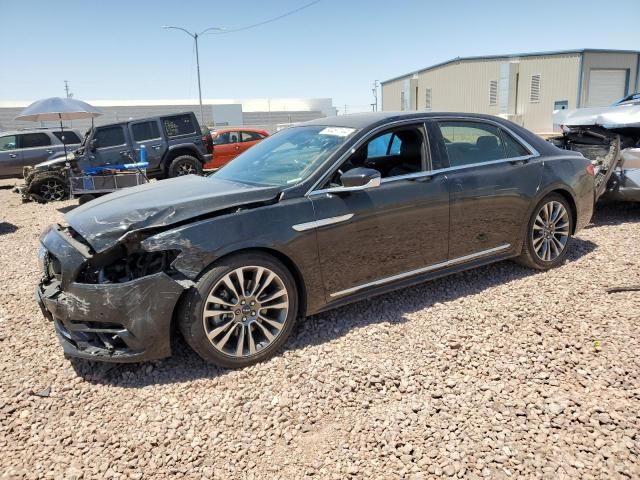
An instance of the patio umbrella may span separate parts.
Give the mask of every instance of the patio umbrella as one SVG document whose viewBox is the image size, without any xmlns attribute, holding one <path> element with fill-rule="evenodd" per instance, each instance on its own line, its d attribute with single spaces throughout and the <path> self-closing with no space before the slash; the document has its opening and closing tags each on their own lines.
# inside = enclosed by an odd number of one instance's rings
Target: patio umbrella
<svg viewBox="0 0 640 480">
<path fill-rule="evenodd" d="M 72 120 L 93 118 L 102 114 L 102 112 L 89 104 L 82 101 L 70 98 L 51 97 L 34 102 L 22 111 L 15 119 L 27 121 L 54 121 L 59 120 L 62 134 L 65 156 L 67 158 L 66 142 L 64 138 L 63 120 Z"/>
</svg>

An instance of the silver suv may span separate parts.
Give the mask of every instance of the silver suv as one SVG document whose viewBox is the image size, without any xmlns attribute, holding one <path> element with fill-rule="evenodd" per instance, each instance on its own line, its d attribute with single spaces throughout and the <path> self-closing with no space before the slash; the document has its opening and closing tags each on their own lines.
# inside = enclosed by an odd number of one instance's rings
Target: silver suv
<svg viewBox="0 0 640 480">
<path fill-rule="evenodd" d="M 32 129 L 3 132 L 0 133 L 0 177 L 22 177 L 24 166 L 32 166 L 64 154 L 63 134 L 60 130 Z M 81 136 L 79 130 L 63 130 L 68 153 L 74 150 L 81 144 Z"/>
</svg>

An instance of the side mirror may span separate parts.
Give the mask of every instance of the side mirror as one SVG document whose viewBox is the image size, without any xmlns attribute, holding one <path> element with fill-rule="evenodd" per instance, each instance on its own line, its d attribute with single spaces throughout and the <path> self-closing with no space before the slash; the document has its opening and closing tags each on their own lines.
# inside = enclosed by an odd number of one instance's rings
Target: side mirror
<svg viewBox="0 0 640 480">
<path fill-rule="evenodd" d="M 361 190 L 378 187 L 381 182 L 381 175 L 379 171 L 369 168 L 358 167 L 350 170 L 341 175 L 340 180 L 344 189 L 349 190 L 347 191 Z"/>
<path fill-rule="evenodd" d="M 97 148 L 98 144 L 97 139 L 93 139 L 90 143 L 90 148 L 91 152 L 95 152 Z"/>
</svg>

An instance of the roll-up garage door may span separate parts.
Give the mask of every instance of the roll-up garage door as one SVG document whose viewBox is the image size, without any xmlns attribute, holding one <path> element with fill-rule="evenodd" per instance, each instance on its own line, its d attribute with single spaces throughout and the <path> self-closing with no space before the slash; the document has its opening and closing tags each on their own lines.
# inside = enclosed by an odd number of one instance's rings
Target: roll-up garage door
<svg viewBox="0 0 640 480">
<path fill-rule="evenodd" d="M 626 95 L 625 89 L 627 78 L 627 69 L 599 69 L 590 71 L 588 94 L 588 107 L 598 107 L 607 106 L 620 99 Z"/>
</svg>

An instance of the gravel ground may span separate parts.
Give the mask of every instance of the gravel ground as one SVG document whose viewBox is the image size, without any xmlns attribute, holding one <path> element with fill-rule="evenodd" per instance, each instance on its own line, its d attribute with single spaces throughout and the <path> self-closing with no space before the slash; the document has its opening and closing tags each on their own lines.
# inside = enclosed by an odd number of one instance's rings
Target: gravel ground
<svg viewBox="0 0 640 480">
<path fill-rule="evenodd" d="M 39 275 L 35 255 L 38 235 L 45 225 L 58 220 L 75 202 L 44 205 L 24 204 L 8 188 L 12 181 L 0 181 L 0 447 L 1 478 L 366 478 L 426 478 L 437 476 L 464 478 L 640 478 L 640 292 L 606 294 L 605 288 L 640 283 L 640 206 L 616 205 L 598 208 L 594 223 L 578 235 L 568 262 L 559 269 L 538 274 L 507 261 L 308 318 L 295 330 L 285 352 L 271 361 L 239 371 L 226 371 L 205 364 L 179 340 L 171 360 L 124 366 L 70 362 L 63 357 L 50 324 L 44 321 L 31 295 Z"/>
</svg>

